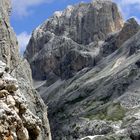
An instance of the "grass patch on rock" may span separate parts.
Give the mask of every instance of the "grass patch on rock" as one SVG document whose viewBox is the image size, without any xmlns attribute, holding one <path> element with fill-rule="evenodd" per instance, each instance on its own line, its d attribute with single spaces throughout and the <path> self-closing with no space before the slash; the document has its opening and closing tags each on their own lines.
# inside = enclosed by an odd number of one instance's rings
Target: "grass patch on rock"
<svg viewBox="0 0 140 140">
<path fill-rule="evenodd" d="M 88 114 L 84 117 L 89 119 L 92 120 L 97 120 L 95 119 L 100 120 L 104 120 L 113 121 L 117 121 L 122 120 L 125 116 L 126 110 L 119 104 L 121 103 L 114 103 L 110 104 L 101 109 L 98 109 L 100 110 L 93 112 L 95 111 L 87 113 Z"/>
</svg>

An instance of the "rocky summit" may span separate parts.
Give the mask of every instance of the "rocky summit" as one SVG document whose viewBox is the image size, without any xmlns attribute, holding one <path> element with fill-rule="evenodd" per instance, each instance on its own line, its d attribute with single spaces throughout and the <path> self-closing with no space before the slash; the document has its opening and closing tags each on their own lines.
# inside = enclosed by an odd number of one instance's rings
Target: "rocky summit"
<svg viewBox="0 0 140 140">
<path fill-rule="evenodd" d="M 52 135 L 53 140 L 140 140 L 140 67 L 140 26 L 134 18 L 128 19 L 126 22 L 122 17 L 116 4 L 110 0 L 94 0 L 90 3 L 81 3 L 73 6 L 69 6 L 63 11 L 56 11 L 53 16 L 45 21 L 45 22 L 34 30 L 24 55 L 30 64 L 34 81 L 34 85 L 39 92 L 45 102 L 48 106 L 48 111 Z"/>
<path fill-rule="evenodd" d="M 69 78 L 73 76 L 77 72 L 88 66 L 94 66 L 97 60 L 96 59 L 99 49 L 98 44 L 102 44 L 108 34 L 110 33 L 119 31 L 123 25 L 123 20 L 121 15 L 118 9 L 116 4 L 109 1 L 105 2 L 103 1 L 97 0 L 90 3 L 81 3 L 77 5 L 73 6 L 68 6 L 63 12 L 59 11 L 55 12 L 53 16 L 44 23 L 37 28 L 32 34 L 32 36 L 25 52 L 25 57 L 29 62 L 31 66 L 34 79 L 39 80 L 43 80 L 50 77 L 55 76 L 57 80 L 59 77 L 64 78 Z"/>
<path fill-rule="evenodd" d="M 51 136 L 50 131 L 49 124 L 47 116 L 47 108 L 39 95 L 32 85 L 32 79 L 30 67 L 27 61 L 21 58 L 19 54 L 19 49 L 16 37 L 14 32 L 10 25 L 9 18 L 11 11 L 11 5 L 10 0 L 0 0 L 0 140 L 51 140 Z"/>
</svg>

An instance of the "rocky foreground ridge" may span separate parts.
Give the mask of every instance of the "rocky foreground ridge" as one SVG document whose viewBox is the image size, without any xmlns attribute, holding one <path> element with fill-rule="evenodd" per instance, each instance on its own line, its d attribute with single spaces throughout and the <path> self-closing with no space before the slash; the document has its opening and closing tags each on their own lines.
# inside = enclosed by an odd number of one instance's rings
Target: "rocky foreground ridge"
<svg viewBox="0 0 140 140">
<path fill-rule="evenodd" d="M 14 32 L 10 25 L 9 18 L 11 11 L 11 5 L 10 0 L 0 0 L 0 140 L 51 140 L 51 136 L 50 131 L 47 115 L 47 108 L 38 94 L 34 89 L 32 85 L 32 79 L 30 67 L 27 61 L 21 58 L 19 54 L 19 49 L 16 37 Z"/>
<path fill-rule="evenodd" d="M 41 128 L 42 126 L 42 122 L 39 117 L 35 116 L 28 108 L 27 100 L 26 100 L 24 95 L 20 92 L 17 80 L 12 77 L 8 72 L 7 74 L 7 69 L 6 64 L 0 61 L 0 140 L 17 140 L 15 139 L 22 140 L 37 139 L 39 136 L 41 132 L 40 126 Z"/>
<path fill-rule="evenodd" d="M 34 30 L 32 36 L 25 52 L 25 56 L 29 62 L 31 66 L 36 87 L 40 93 L 43 99 L 49 108 L 48 111 L 52 134 L 53 140 L 135 140 L 140 140 L 140 58 L 140 26 L 134 18 L 128 19 L 125 23 L 115 3 L 110 0 L 95 0 L 90 3 L 83 3 L 73 6 L 68 6 L 63 12 L 55 12 L 55 14 Z"/>
</svg>

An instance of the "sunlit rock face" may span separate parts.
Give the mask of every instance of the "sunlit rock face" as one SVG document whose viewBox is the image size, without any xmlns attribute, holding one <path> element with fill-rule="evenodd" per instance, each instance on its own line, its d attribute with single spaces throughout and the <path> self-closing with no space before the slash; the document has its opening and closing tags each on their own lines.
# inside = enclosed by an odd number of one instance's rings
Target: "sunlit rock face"
<svg viewBox="0 0 140 140">
<path fill-rule="evenodd" d="M 29 62 L 32 69 L 35 86 L 41 95 L 44 101 L 49 106 L 48 111 L 53 139 L 56 140 L 134 140 L 140 140 L 140 90 L 139 86 L 140 82 L 140 26 L 133 17 L 125 22 L 124 23 L 116 5 L 110 0 L 95 0 L 89 4 L 81 3 L 75 6 L 68 6 L 67 9 L 61 12 L 55 12 L 53 16 L 37 28 L 33 33 L 30 41 L 25 52 L 25 56 Z"/>
<path fill-rule="evenodd" d="M 10 0 L 1 0 L 0 3 L 0 77 L 0 105 L 1 109 L 0 114 L 1 119 L 0 120 L 0 139 L 5 140 L 17 140 L 15 139 L 23 140 L 27 140 L 31 139 L 36 140 L 50 140 L 51 136 L 49 126 L 47 115 L 47 108 L 38 94 L 32 86 L 32 79 L 30 67 L 26 60 L 20 58 L 19 53 L 19 49 L 17 40 L 14 32 L 10 25 L 9 18 L 11 11 L 11 5 Z"/>
<path fill-rule="evenodd" d="M 110 1 L 96 1 L 89 3 L 81 3 L 77 5 L 73 6 L 68 6 L 64 11 L 60 11 L 55 12 L 53 16 L 37 28 L 33 33 L 29 43 L 25 52 L 25 56 L 29 62 L 31 66 L 34 79 L 39 80 L 43 80 L 49 77 L 52 73 L 58 77 L 67 78 L 72 77 L 78 71 L 88 66 L 94 66 L 96 62 L 96 57 L 98 52 L 98 48 L 96 44 L 101 41 L 104 41 L 106 37 L 109 33 L 118 31 L 122 28 L 123 24 L 123 20 L 121 15 L 118 9 L 116 4 Z M 93 41 L 95 44 L 90 49 L 90 45 Z M 96 48 L 96 54 L 94 48 Z"/>
</svg>

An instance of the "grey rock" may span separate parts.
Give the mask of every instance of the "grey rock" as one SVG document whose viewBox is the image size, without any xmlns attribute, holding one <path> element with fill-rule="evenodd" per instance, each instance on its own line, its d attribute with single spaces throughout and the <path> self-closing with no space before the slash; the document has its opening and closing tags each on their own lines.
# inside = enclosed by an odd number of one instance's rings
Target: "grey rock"
<svg viewBox="0 0 140 140">
<path fill-rule="evenodd" d="M 126 41 L 134 35 L 139 31 L 140 27 L 136 20 L 133 18 L 131 18 L 127 20 L 124 25 L 118 36 L 117 41 L 116 45 L 117 43 L 119 48 L 125 41 Z"/>
<path fill-rule="evenodd" d="M 0 82 L 1 97 L 0 101 L 3 102 L 4 97 L 8 97 L 7 100 L 9 105 L 5 104 L 7 103 L 2 103 L 7 109 L 9 113 L 9 114 L 13 113 L 17 116 L 13 116 L 13 119 L 15 119 L 15 123 L 21 123 L 23 120 L 18 116 L 20 116 L 19 111 L 22 115 L 26 114 L 26 116 L 29 120 L 24 119 L 24 123 L 29 122 L 31 126 L 30 131 L 30 133 L 34 130 L 33 134 L 28 135 L 31 140 L 31 135 L 34 135 L 38 137 L 33 139 L 44 140 L 50 140 L 51 138 L 50 130 L 47 115 L 47 108 L 39 95 L 34 89 L 32 86 L 32 80 L 30 67 L 27 61 L 22 59 L 19 55 L 19 49 L 17 40 L 14 32 L 11 26 L 10 27 L 9 17 L 11 13 L 11 5 L 10 0 L 1 0 L 0 3 L 0 61 Z M 14 122 L 9 122 L 5 121 L 6 125 L 3 125 L 7 127 L 1 130 L 8 131 L 9 126 L 12 126 L 9 124 Z M 17 139 L 14 134 L 8 135 L 10 136 L 6 139 Z M 24 127 L 25 124 L 23 124 L 23 129 L 20 130 L 24 132 L 20 136 L 27 134 Z M 41 125 L 38 125 L 38 121 L 40 117 L 42 121 Z M 16 105 L 19 105 L 16 108 L 14 104 L 14 100 L 16 100 Z M 15 92 L 19 92 L 13 97 L 15 98 L 11 97 Z M 4 135 L 0 138 L 0 139 L 4 137 L 5 132 L 4 132 L 0 134 Z M 2 117 L 6 117 L 4 112 Z M 12 119 L 12 116 L 7 116 L 11 118 L 8 119 Z M 4 128 L 1 124 L 0 127 Z M 27 128 L 28 132 L 29 133 L 29 128 Z M 10 109 L 13 108 L 13 105 L 15 109 Z M 38 118 L 35 116 L 39 116 L 39 118 Z M 39 129 L 40 127 L 40 131 L 39 133 Z M 28 138 L 28 136 L 24 138 Z M 9 94 L 11 95 L 6 95 Z M 20 135 L 19 133 L 18 136 Z"/>
<path fill-rule="evenodd" d="M 41 128 L 43 124 L 42 121 L 29 110 L 28 107 L 26 100 L 25 101 L 24 96 L 19 89 L 17 85 L 17 80 L 13 78 L 10 74 L 6 73 L 6 71 L 2 71 L 4 72 L 4 75 L 2 79 L 6 83 L 12 83 L 12 88 L 11 85 L 9 89 L 9 84 L 5 84 L 5 90 L 1 90 L 0 92 L 2 96 L 1 95 L 0 104 L 0 139 L 4 140 L 8 139 L 12 140 L 17 139 L 22 140 L 26 140 L 33 139 L 34 136 L 34 139 L 39 139 L 40 136 L 38 135 L 41 135 Z M 21 112 L 21 108 L 19 102 L 17 101 L 21 100 L 20 103 L 28 108 L 22 113 Z M 16 87 L 16 90 L 13 90 L 14 89 L 13 87 Z M 23 117 L 27 116 L 26 117 L 26 118 Z M 12 93 L 11 92 L 12 89 Z"/>
<path fill-rule="evenodd" d="M 106 57 L 107 56 L 114 52 L 115 51 L 120 47 L 121 47 L 122 44 L 134 35 L 139 31 L 140 27 L 136 20 L 133 18 L 129 19 L 128 19 L 124 24 L 123 28 L 118 32 L 108 35 L 108 36 L 105 41 L 105 42 L 102 47 L 100 51 L 101 55 L 102 56 Z"/>
<path fill-rule="evenodd" d="M 140 105 L 140 90 L 139 86 L 140 82 L 140 39 L 140 32 L 138 23 L 133 18 L 128 20 L 124 24 L 116 5 L 109 0 L 96 0 L 88 4 L 82 3 L 78 5 L 69 7 L 62 12 L 56 12 L 54 16 L 38 27 L 33 33 L 26 50 L 25 55 L 31 66 L 36 85 L 36 86 L 44 101 L 49 106 L 48 110 L 53 140 L 77 140 L 81 139 L 106 140 L 138 140 L 140 135 L 139 129 L 140 111 L 139 113 Z"/>
<path fill-rule="evenodd" d="M 120 30 L 123 25 L 123 20 L 119 11 L 116 4 L 110 1 L 95 1 L 90 3 L 81 3 L 77 5 L 73 6 L 69 6 L 63 11 L 55 12 L 53 16 L 37 28 L 33 33 L 29 43 L 25 52 L 25 57 L 29 62 L 31 66 L 34 79 L 39 80 L 43 80 L 48 78 L 49 73 L 53 73 L 59 77 L 62 77 L 67 74 L 69 79 L 72 75 L 76 72 L 80 70 L 84 67 L 90 66 L 94 65 L 94 53 L 89 53 L 88 46 L 82 46 L 84 45 L 88 45 L 93 42 L 97 42 L 100 40 L 105 40 L 105 38 L 109 33 Z M 66 62 L 71 58 L 74 62 Z M 76 49 L 75 54 L 73 49 Z M 82 51 L 77 51 L 77 49 Z M 77 66 L 76 68 L 76 64 L 78 64 Z M 68 71 L 64 70 L 68 69 Z"/>
</svg>

